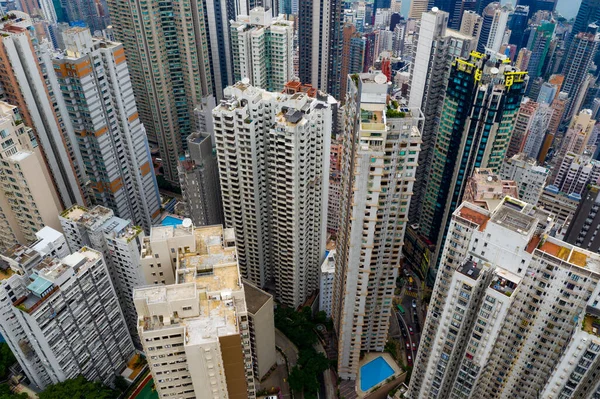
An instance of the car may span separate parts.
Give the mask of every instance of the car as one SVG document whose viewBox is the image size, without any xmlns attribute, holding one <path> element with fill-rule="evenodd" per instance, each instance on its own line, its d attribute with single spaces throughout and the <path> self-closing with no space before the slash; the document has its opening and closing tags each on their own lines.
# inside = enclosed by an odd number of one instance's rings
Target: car
<svg viewBox="0 0 600 399">
<path fill-rule="evenodd" d="M 412 302 L 412 307 L 415 308 L 417 307 L 417 303 L 416 299 L 413 299 Z"/>
<path fill-rule="evenodd" d="M 403 269 L 403 272 L 406 277 L 409 277 L 410 275 L 409 271 L 407 270 L 409 269 Z"/>
<path fill-rule="evenodd" d="M 417 349 L 416 341 L 415 343 L 413 340 L 412 345 L 412 349 L 416 351 Z"/>
<path fill-rule="evenodd" d="M 411 347 L 409 342 L 407 341 L 405 342 L 406 350 L 409 351 L 410 351 Z"/>
<path fill-rule="evenodd" d="M 407 287 L 408 289 L 408 291 L 412 291 L 412 285 L 409 284 Z"/>
<path fill-rule="evenodd" d="M 414 334 L 414 332 L 411 326 L 408 326 L 409 334 L 412 335 Z"/>
<path fill-rule="evenodd" d="M 412 366 L 413 362 L 411 355 L 407 355 L 407 362 L 408 366 Z"/>
<path fill-rule="evenodd" d="M 407 338 L 407 334 L 405 329 L 402 328 L 401 331 L 403 338 Z"/>
</svg>

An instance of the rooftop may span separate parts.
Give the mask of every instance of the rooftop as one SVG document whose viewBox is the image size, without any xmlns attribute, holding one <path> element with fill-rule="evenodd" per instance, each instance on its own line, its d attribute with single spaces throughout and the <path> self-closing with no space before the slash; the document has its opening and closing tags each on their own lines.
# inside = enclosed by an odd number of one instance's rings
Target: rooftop
<svg viewBox="0 0 600 399">
<path fill-rule="evenodd" d="M 512 203 L 508 201 L 504 201 L 503 206 L 498 207 L 492 216 L 492 222 L 519 233 L 523 235 L 528 235 L 531 231 L 533 229 L 537 227 L 537 219 L 511 207 Z"/>
<path fill-rule="evenodd" d="M 260 310 L 272 297 L 272 296 L 260 289 L 250 283 L 244 282 L 244 287 L 246 302 L 248 312 L 254 314 Z"/>
<path fill-rule="evenodd" d="M 514 291 L 517 287 L 521 280 L 519 276 L 504 269 L 500 268 L 496 268 L 494 277 L 489 287 L 509 297 L 511 296 Z"/>
<path fill-rule="evenodd" d="M 471 204 L 465 202 L 455 211 L 455 215 L 460 217 L 475 224 L 479 226 L 479 230 L 482 231 L 484 230 L 486 225 L 490 218 L 490 212 L 481 208 L 479 208 Z"/>
<path fill-rule="evenodd" d="M 477 280 L 481 270 L 476 263 L 470 260 L 467 260 L 457 268 L 457 272 L 458 272 L 474 280 Z"/>
<path fill-rule="evenodd" d="M 228 289 L 239 289 L 240 279 L 237 261 L 235 246 L 226 247 L 223 241 L 223 236 L 224 232 L 222 226 L 208 226 L 195 229 L 194 234 L 196 242 L 196 252 L 186 252 L 180 251 L 179 258 L 179 266 L 177 272 L 177 276 L 178 282 L 196 282 L 200 287 L 204 287 L 209 291 Z"/>
</svg>

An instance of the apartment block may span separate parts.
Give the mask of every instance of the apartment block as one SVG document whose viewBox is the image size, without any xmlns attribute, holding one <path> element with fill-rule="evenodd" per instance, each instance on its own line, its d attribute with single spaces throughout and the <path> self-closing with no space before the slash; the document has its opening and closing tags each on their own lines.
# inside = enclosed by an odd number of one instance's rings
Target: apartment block
<svg viewBox="0 0 600 399">
<path fill-rule="evenodd" d="M 95 203 L 113 209 L 120 218 L 132 220 L 147 231 L 159 219 L 160 207 L 158 189 L 144 127 L 140 121 L 124 51 L 122 44 L 92 37 L 87 28 L 73 28 L 63 33 L 66 51 L 54 58 L 53 62 L 62 93 L 72 111 L 69 116 L 74 129 Z"/>
<path fill-rule="evenodd" d="M 0 331 L 32 384 L 40 389 L 56 383 L 82 375 L 89 380 L 96 380 L 111 386 L 116 375 L 123 371 L 127 363 L 134 354 L 134 347 L 121 310 L 118 299 L 101 252 L 86 247 L 61 259 L 42 255 L 33 249 L 19 250 L 15 249 L 0 256 L 11 266 L 9 270 L 3 273 L 0 287 Z"/>
<path fill-rule="evenodd" d="M 581 197 L 579 194 L 568 194 L 559 190 L 556 186 L 548 185 L 544 189 L 537 204 L 539 206 L 553 215 L 557 226 L 558 234 L 559 239 L 564 234 L 579 204 Z"/>
<path fill-rule="evenodd" d="M 325 312 L 330 319 L 332 317 L 333 295 L 333 291 L 335 272 L 335 250 L 330 250 L 321 267 L 320 278 L 319 301 L 319 310 Z"/>
<path fill-rule="evenodd" d="M 83 188 L 86 179 L 75 135 L 69 119 L 65 102 L 62 96 L 52 66 L 49 43 L 40 43 L 35 34 L 33 23 L 27 14 L 13 11 L 15 18 L 0 22 L 0 99 L 18 107 L 20 115 L 26 126 L 30 126 L 39 145 L 35 151 L 41 153 L 50 174 L 50 182 L 54 185 L 63 206 L 67 207 L 76 204 L 85 204 L 87 198 Z"/>
<path fill-rule="evenodd" d="M 565 77 L 561 90 L 567 93 L 569 99 L 565 108 L 564 118 L 567 120 L 579 112 L 578 106 L 574 106 L 582 104 L 578 100 L 582 93 L 581 92 L 586 80 L 600 41 L 600 34 L 598 31 L 598 27 L 594 22 L 583 29 L 572 38 L 565 60 L 569 60 L 571 62 L 565 62 L 562 73 Z"/>
<path fill-rule="evenodd" d="M 274 301 L 272 295 L 247 282 L 243 282 L 245 296 L 247 308 L 253 360 L 252 361 L 255 377 L 261 381 L 270 370 L 272 366 L 276 365 L 277 360 L 275 342 L 274 309 Z"/>
<path fill-rule="evenodd" d="M 444 94 L 448 85 L 452 63 L 456 57 L 468 57 L 469 53 L 476 48 L 477 41 L 474 37 L 447 28 L 448 22 L 448 12 L 431 10 L 418 16 L 420 20 L 416 37 L 417 42 L 414 47 L 413 54 L 414 61 L 410 73 L 410 93 L 408 105 L 412 108 L 417 107 L 421 109 L 425 117 L 422 128 L 422 143 L 414 190 L 414 199 L 411 203 L 410 217 L 411 223 L 419 223 L 427 182 L 434 156 L 436 139 L 436 130 L 441 118 L 444 101 Z"/>
<path fill-rule="evenodd" d="M 481 30 L 477 46 L 477 51 L 484 54 L 488 49 L 493 52 L 498 52 L 503 42 L 504 37 L 509 15 L 512 11 L 512 7 L 502 5 L 498 2 L 491 2 L 483 10 L 481 14 L 483 19 Z"/>
<path fill-rule="evenodd" d="M 234 82 L 247 78 L 252 85 L 270 91 L 282 91 L 286 83 L 294 78 L 293 71 L 293 22 L 285 19 L 283 15 L 273 18 L 271 10 L 260 7 L 250 10 L 249 15 L 238 15 L 235 21 L 230 24 Z"/>
<path fill-rule="evenodd" d="M 344 108 L 344 130 L 342 134 L 342 192 L 340 225 L 336 243 L 336 262 L 333 292 L 332 315 L 338 339 L 338 375 L 343 379 L 357 379 L 361 352 L 383 351 L 387 338 L 395 286 L 401 256 L 421 142 L 419 127 L 424 119 L 419 108 L 403 108 L 395 101 L 389 100 L 387 78 L 380 71 L 348 76 L 348 91 Z"/>
<path fill-rule="evenodd" d="M 47 225 L 60 231 L 58 216 L 61 208 L 60 200 L 42 156 L 38 149 L 38 142 L 32 129 L 24 124 L 23 119 L 18 108 L 4 102 L 0 102 L 0 143 L 2 147 L 0 151 L 0 220 L 0 249 L 5 249 L 17 243 L 26 244 L 37 241 L 35 233 Z"/>
<path fill-rule="evenodd" d="M 453 214 L 448 237 L 445 243 L 442 259 L 411 381 L 408 398 L 453 397 L 457 396 L 482 398 L 501 397 L 535 398 L 549 378 L 549 372 L 560 358 L 562 344 L 568 341 L 576 328 L 571 319 L 584 309 L 582 298 L 588 295 L 587 290 L 595 288 L 594 280 L 588 278 L 590 271 L 585 268 L 588 254 L 549 236 L 553 223 L 549 214 L 521 201 L 508 197 L 492 212 L 464 202 Z M 576 290 L 568 283 L 578 281 L 583 285 L 582 290 Z M 570 291 L 567 296 L 564 289 L 567 284 Z"/>
<path fill-rule="evenodd" d="M 224 213 L 226 225 L 235 228 L 240 269 L 243 277 L 262 289 L 268 282 L 275 284 L 275 297 L 280 302 L 296 308 L 318 290 L 319 268 L 324 258 L 326 238 L 330 140 L 337 103 L 332 97 L 312 89 L 307 93 L 300 91 L 293 94 L 269 92 L 241 82 L 225 89 L 225 97 L 213 111 L 214 127 Z"/>
<path fill-rule="evenodd" d="M 444 271 L 438 276 L 431 303 L 408 394 L 408 398 L 473 397 L 479 398 L 516 397 L 528 399 L 545 398 L 591 398 L 599 393 L 599 384 L 595 376 L 600 347 L 595 319 L 598 314 L 600 267 L 600 256 L 547 235 L 553 223 L 545 212 L 535 211 L 529 204 L 508 198 L 504 204 L 492 212 L 463 203 L 453 215 L 451 231 L 444 250 Z"/>
<path fill-rule="evenodd" d="M 516 182 L 518 191 L 518 198 L 530 204 L 537 204 L 543 190 L 547 183 L 549 172 L 547 168 L 538 165 L 535 159 L 527 157 L 524 153 L 520 153 L 504 160 L 500 172 L 500 177 L 503 179 L 511 180 Z"/>
<path fill-rule="evenodd" d="M 592 159 L 589 154 L 579 155 L 569 152 L 564 155 L 559 165 L 555 166 L 555 176 L 553 185 L 563 192 L 570 194 L 582 195 L 584 190 L 588 184 L 596 184 L 600 179 L 600 161 Z"/>
<path fill-rule="evenodd" d="M 585 191 L 572 218 L 565 235 L 564 240 L 569 243 L 593 252 L 600 252 L 600 243 L 597 238 L 597 231 L 600 226 L 600 215 L 598 215 L 598 211 L 600 204 L 599 186 L 595 185 L 590 185 Z"/>
<path fill-rule="evenodd" d="M 475 168 L 490 168 L 494 173 L 498 173 L 504 160 L 525 87 L 527 72 L 519 71 L 510 64 L 481 53 L 471 52 L 468 59 L 458 58 L 453 62 L 449 80 L 456 84 L 448 85 L 436 138 L 436 145 L 428 178 L 426 182 L 426 188 L 419 225 L 420 232 L 436 245 L 436 260 L 441 254 L 441 248 L 445 240 L 451 215 L 460 203 L 467 180 Z"/>
<path fill-rule="evenodd" d="M 463 196 L 463 200 L 489 210 L 493 210 L 501 203 L 506 196 L 517 197 L 517 186 L 515 182 L 510 180 L 503 180 L 490 169 L 480 168 L 476 168 L 473 174 L 469 179 Z"/>
<path fill-rule="evenodd" d="M 140 249 L 145 236 L 142 229 L 134 225 L 129 221 L 116 217 L 113 211 L 100 205 L 89 209 L 77 205 L 62 212 L 59 217 L 69 248 L 73 253 L 84 247 L 94 249 L 102 253 L 111 279 L 116 291 L 127 325 L 136 347 L 141 347 L 137 334 L 136 313 L 132 298 L 134 288 L 147 284 L 141 267 L 140 256 Z"/>
<path fill-rule="evenodd" d="M 138 328 L 159 397 L 164 398 L 175 396 L 182 398 L 251 399 L 256 397 L 250 324 L 244 288 L 238 268 L 235 241 L 233 229 L 224 229 L 219 225 L 194 229 L 192 246 L 180 249 L 174 255 L 177 259 L 176 284 L 151 286 L 134 289 L 134 300 L 137 311 Z"/>
<path fill-rule="evenodd" d="M 519 153 L 523 153 L 532 158 L 537 158 L 544 142 L 552 114 L 552 109 L 549 105 L 537 103 L 526 98 L 524 98 L 521 104 L 507 151 L 506 157 L 509 158 Z"/>
<path fill-rule="evenodd" d="M 590 141 L 596 122 L 592 117 L 592 110 L 588 109 L 584 109 L 572 119 L 564 136 L 561 142 L 561 145 L 557 155 L 557 158 L 561 159 L 566 153 L 571 152 L 580 155 L 584 153 L 588 148 L 588 145 L 595 145 L 595 143 L 591 143 Z"/>
<path fill-rule="evenodd" d="M 184 159 L 180 160 L 178 168 L 179 178 L 186 214 L 196 226 L 222 224 L 223 220 L 222 203 L 216 154 L 213 148 L 212 138 L 208 133 L 196 132 L 187 137 L 187 151 Z"/>
</svg>

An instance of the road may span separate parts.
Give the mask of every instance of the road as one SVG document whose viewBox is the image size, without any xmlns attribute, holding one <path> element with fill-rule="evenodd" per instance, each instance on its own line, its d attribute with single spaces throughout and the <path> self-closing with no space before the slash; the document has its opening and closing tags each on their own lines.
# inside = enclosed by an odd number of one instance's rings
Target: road
<svg viewBox="0 0 600 399">
<path fill-rule="evenodd" d="M 282 368 L 282 369 L 278 371 L 282 374 L 279 379 L 284 381 L 281 385 L 282 392 L 281 393 L 281 397 L 286 399 L 291 397 L 291 391 L 287 380 L 288 374 L 291 369 L 297 364 L 298 354 L 298 350 L 294 344 L 280 331 L 277 329 L 275 329 L 275 342 L 276 346 L 280 348 L 285 354 L 287 358 L 289 365 L 289 371 Z M 294 393 L 294 399 L 302 399 L 303 395 L 302 394 Z"/>
<path fill-rule="evenodd" d="M 406 352 L 406 341 L 410 346 L 410 350 L 406 354 L 410 354 L 413 362 L 415 360 L 418 348 L 420 340 L 420 335 L 424 319 L 424 315 L 422 299 L 423 295 L 423 290 L 421 282 L 417 274 L 410 270 L 405 263 L 401 275 L 405 281 L 405 285 L 401 286 L 400 301 L 405 311 L 404 316 L 397 310 L 396 315 L 399 325 L 402 326 L 407 336 L 406 338 L 402 337 L 402 341 L 403 347 Z M 409 327 L 413 329 L 413 335 L 409 334 Z M 409 277 L 412 277 L 413 283 L 409 285 Z M 413 301 L 416 301 L 416 307 L 413 307 Z"/>
</svg>

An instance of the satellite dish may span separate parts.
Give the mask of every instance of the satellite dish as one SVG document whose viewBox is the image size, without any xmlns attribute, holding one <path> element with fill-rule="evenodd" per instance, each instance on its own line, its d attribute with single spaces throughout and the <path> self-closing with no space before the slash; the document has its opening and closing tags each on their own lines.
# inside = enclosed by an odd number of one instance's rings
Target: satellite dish
<svg viewBox="0 0 600 399">
<path fill-rule="evenodd" d="M 244 77 L 241 82 L 246 85 L 250 84 L 250 79 L 248 77 Z"/>
<path fill-rule="evenodd" d="M 437 7 L 432 7 L 431 11 L 435 13 L 437 13 L 439 10 L 439 8 Z"/>
<path fill-rule="evenodd" d="M 490 73 L 496 75 L 494 74 L 498 74 L 500 72 L 498 68 L 494 67 L 490 69 Z"/>
<path fill-rule="evenodd" d="M 189 218 L 185 218 L 182 222 L 182 226 L 186 228 L 188 228 L 192 226 L 192 220 Z"/>
<path fill-rule="evenodd" d="M 379 84 L 383 84 L 387 83 L 387 76 L 384 76 L 386 75 L 379 73 L 381 74 L 377 74 L 374 78 L 375 82 Z"/>
</svg>

